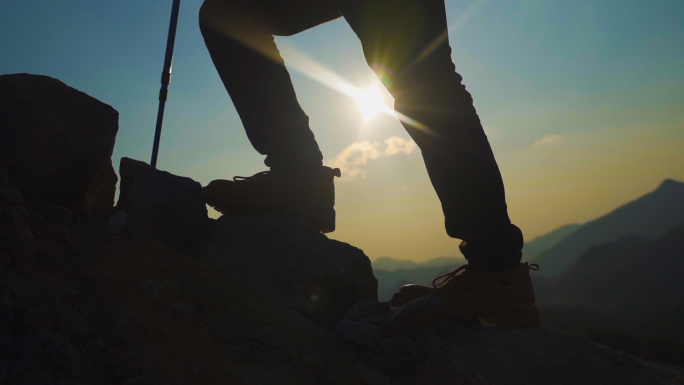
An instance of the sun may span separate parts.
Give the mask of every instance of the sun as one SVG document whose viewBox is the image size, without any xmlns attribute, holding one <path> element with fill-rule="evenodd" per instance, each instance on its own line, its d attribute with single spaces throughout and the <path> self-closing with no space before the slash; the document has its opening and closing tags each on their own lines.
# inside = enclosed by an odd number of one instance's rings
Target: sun
<svg viewBox="0 0 684 385">
<path fill-rule="evenodd" d="M 365 89 L 366 90 L 359 90 L 354 97 L 359 105 L 364 121 L 368 121 L 374 117 L 378 113 L 383 110 L 384 106 L 383 99 L 377 84 Z"/>
</svg>

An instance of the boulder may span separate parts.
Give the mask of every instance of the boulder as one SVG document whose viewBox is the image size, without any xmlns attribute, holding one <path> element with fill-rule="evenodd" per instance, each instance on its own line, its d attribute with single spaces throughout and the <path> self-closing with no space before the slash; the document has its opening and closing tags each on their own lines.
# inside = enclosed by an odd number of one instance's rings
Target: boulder
<svg viewBox="0 0 684 385">
<path fill-rule="evenodd" d="M 363 346 L 368 345 L 375 345 L 379 344 L 382 338 L 379 329 L 372 324 L 348 320 L 342 320 L 336 327 L 336 331 L 341 334 L 344 339 L 358 344 Z"/>
<path fill-rule="evenodd" d="M 58 80 L 45 76 L 26 74 L 0 75 L 0 146 L 11 184 L 20 190 L 25 198 L 36 196 L 46 201 L 56 203 L 68 208 L 93 212 L 100 211 L 113 206 L 117 178 L 111 163 L 111 157 L 118 128 L 118 113 L 110 106 L 66 85 Z"/>
<path fill-rule="evenodd" d="M 15 188 L 9 184 L 7 172 L 4 166 L 2 159 L 0 157 L 0 268 L 13 263 L 17 263 L 22 259 L 34 256 L 37 250 L 37 245 L 31 230 L 31 219 L 23 204 L 23 199 L 20 192 Z"/>
<path fill-rule="evenodd" d="M 301 219 L 283 214 L 263 212 L 219 217 L 205 234 L 189 243 L 182 251 L 185 255 L 207 261 L 226 275 L 226 282 L 259 298 L 267 298 L 282 307 L 298 312 L 333 327 L 356 302 L 367 299 L 377 299 L 377 281 L 373 274 L 369 258 L 360 250 L 345 243 L 329 239 Z"/>
<path fill-rule="evenodd" d="M 189 178 L 174 175 L 154 168 L 143 162 L 123 157 L 120 163 L 121 186 L 117 209 L 126 212 L 126 222 L 130 234 L 145 237 L 154 238 L 177 250 L 194 237 L 198 236 L 206 226 L 208 217 L 201 184 Z"/>
</svg>

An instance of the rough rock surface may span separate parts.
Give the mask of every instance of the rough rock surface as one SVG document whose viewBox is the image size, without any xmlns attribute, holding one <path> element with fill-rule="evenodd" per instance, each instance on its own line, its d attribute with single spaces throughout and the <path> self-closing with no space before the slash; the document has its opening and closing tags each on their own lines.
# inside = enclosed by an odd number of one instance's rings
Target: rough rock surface
<svg viewBox="0 0 684 385">
<path fill-rule="evenodd" d="M 684 384 L 684 369 L 647 362 L 578 337 L 544 328 L 484 328 L 475 320 L 442 318 L 438 312 L 439 300 L 433 297 L 419 298 L 396 309 L 374 299 L 376 283 L 368 260 L 360 250 L 318 234 L 298 219 L 276 214 L 256 213 L 221 218 L 210 225 L 203 234 L 179 251 L 136 232 L 130 227 L 123 231 L 101 215 L 90 215 L 32 197 L 26 200 L 11 183 L 0 161 L 0 384 L 301 384 L 344 385 L 521 384 Z M 120 215 L 114 223 L 124 223 L 127 216 Z"/>
<path fill-rule="evenodd" d="M 177 176 L 164 171 L 157 170 L 146 163 L 123 157 L 120 164 L 121 187 L 117 209 L 125 212 L 127 224 L 130 233 L 159 240 L 163 243 L 177 249 L 202 232 L 207 225 L 208 217 L 201 184 L 189 178 Z"/>
<path fill-rule="evenodd" d="M 325 274 L 335 267 L 345 269 L 350 280 L 352 270 L 362 275 L 355 284 L 367 287 L 376 283 L 360 265 L 362 252 L 317 234 L 296 219 L 270 213 L 221 218 L 181 253 L 154 240 L 125 232 L 115 233 L 105 218 L 75 214 L 67 209 L 34 199 L 26 202 L 5 183 L 0 188 L 3 210 L 0 276 L 0 382 L 15 384 L 91 383 L 104 384 L 335 384 L 343 385 L 482 384 L 684 384 L 684 370 L 655 364 L 594 344 L 587 339 L 542 328 L 483 328 L 477 321 L 440 318 L 433 310 L 438 304 L 434 298 L 417 299 L 397 309 L 373 300 L 363 300 L 350 307 L 340 323 L 362 324 L 367 340 L 343 337 L 316 312 L 307 313 L 296 288 L 311 288 L 317 285 L 301 285 L 293 280 L 319 272 L 339 285 L 344 281 Z M 331 295 L 329 305 L 339 298 Z"/>
<path fill-rule="evenodd" d="M 302 220 L 288 215 L 273 213 L 252 213 L 233 216 L 224 216 L 213 222 L 207 232 L 183 248 L 182 253 L 210 264 L 225 275 L 227 283 L 245 282 L 245 290 L 252 292 L 255 297 L 265 298 L 285 308 L 297 311 L 311 318 L 330 325 L 336 324 L 353 304 L 364 299 L 377 299 L 377 282 L 373 274 L 369 259 L 361 250 L 344 243 L 329 239 Z"/>
<path fill-rule="evenodd" d="M 70 208 L 96 212 L 113 206 L 117 178 L 110 161 L 118 128 L 118 113 L 111 107 L 50 77 L 26 74 L 0 75 L 0 152 L 4 158 L 10 181 L 27 198 L 32 196 Z"/>
</svg>

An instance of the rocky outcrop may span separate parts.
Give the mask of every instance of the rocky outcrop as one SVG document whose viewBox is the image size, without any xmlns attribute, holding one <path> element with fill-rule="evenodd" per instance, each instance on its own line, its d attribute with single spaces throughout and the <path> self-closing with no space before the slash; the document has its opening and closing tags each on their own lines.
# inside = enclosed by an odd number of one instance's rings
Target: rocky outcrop
<svg viewBox="0 0 684 385">
<path fill-rule="evenodd" d="M 31 224 L 31 218 L 24 206 L 24 201 L 22 195 L 16 188 L 9 184 L 9 179 L 1 157 L 0 159 L 0 266 L 8 266 L 19 263 L 25 258 L 30 258 L 34 256 L 37 250 L 37 246 L 32 232 L 30 228 Z"/>
<path fill-rule="evenodd" d="M 170 223 L 184 217 L 182 194 L 171 194 L 166 207 L 154 201 L 171 180 L 195 190 L 195 183 L 131 161 L 132 169 L 140 174 L 124 183 L 119 213 L 111 218 L 74 210 L 34 197 L 26 200 L 0 171 L 0 384 L 307 384 L 350 385 L 469 384 L 681 384 L 684 374 L 681 368 L 658 365 L 597 345 L 586 339 L 544 328 L 483 328 L 477 320 L 441 318 L 438 297 L 423 297 L 396 308 L 375 299 L 377 285 L 368 260 L 362 251 L 318 233 L 298 218 L 272 213 L 254 213 L 220 217 L 180 248 L 141 233 L 129 217 L 148 213 L 142 202 L 163 210 Z M 159 231 L 177 231 L 172 227 L 159 227 Z"/>
<path fill-rule="evenodd" d="M 173 248 L 178 249 L 202 232 L 207 225 L 208 217 L 201 185 L 189 178 L 177 176 L 164 171 L 157 170 L 146 163 L 123 157 L 120 164 L 121 186 L 117 209 L 126 213 L 127 225 L 130 233 L 145 237 L 156 239 Z"/>
<path fill-rule="evenodd" d="M 113 205 L 117 178 L 110 161 L 118 128 L 118 113 L 111 107 L 50 77 L 26 74 L 0 75 L 0 148 L 11 183 L 27 198 L 34 196 L 46 201 L 55 203 L 68 208 L 94 212 L 103 210 Z"/>
<path fill-rule="evenodd" d="M 542 328 L 483 328 L 477 320 L 439 318 L 437 299 L 426 297 L 397 308 L 372 300 L 363 300 L 352 306 L 334 328 L 318 313 L 307 313 L 297 289 L 308 287 L 287 279 L 315 275 L 315 269 L 299 274 L 282 248 L 291 246 L 304 253 L 296 262 L 350 269 L 335 274 L 350 277 L 352 272 L 369 277 L 362 264 L 342 260 L 361 261 L 361 252 L 325 238 L 316 239 L 297 219 L 263 214 L 222 219 L 211 225 L 207 237 L 196 239 L 181 253 L 157 241 L 123 232 L 114 235 L 106 221 L 96 216 L 82 217 L 46 202 L 16 203 L 28 213 L 28 227 L 35 237 L 38 252 L 16 248 L 11 259 L 0 266 L 0 382 L 16 384 L 90 383 L 105 384 L 355 384 L 359 385 L 458 384 L 677 384 L 684 376 L 681 368 L 661 366 L 597 345 L 587 339 Z M 270 246 L 272 233 L 243 229 L 241 234 L 231 235 L 238 223 L 252 221 L 253 230 L 290 226 L 289 241 L 279 240 Z M 222 235 L 233 239 L 219 246 L 210 244 Z M 372 279 L 357 278 L 362 288 L 374 285 Z M 326 259 L 329 251 L 332 261 L 316 262 L 316 258 Z M 3 228 L 9 228 L 6 217 L 2 217 Z M 8 254 L 3 244 L 2 255 Z"/>
<path fill-rule="evenodd" d="M 185 247 L 182 252 L 192 258 L 198 259 L 213 266 L 224 275 L 226 283 L 251 293 L 254 297 L 300 313 L 311 319 L 333 326 L 353 304 L 364 299 L 377 299 L 377 282 L 372 272 L 370 261 L 361 250 L 344 243 L 329 239 L 299 218 L 277 213 L 252 213 L 232 216 L 224 216 L 213 222 L 208 231 Z"/>
</svg>

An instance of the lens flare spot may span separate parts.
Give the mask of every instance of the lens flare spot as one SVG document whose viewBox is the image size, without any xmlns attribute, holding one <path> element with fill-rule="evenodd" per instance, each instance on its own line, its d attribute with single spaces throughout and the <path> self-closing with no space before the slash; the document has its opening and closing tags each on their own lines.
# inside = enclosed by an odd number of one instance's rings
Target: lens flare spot
<svg viewBox="0 0 684 385">
<path fill-rule="evenodd" d="M 368 121 L 378 114 L 385 107 L 381 93 L 377 85 L 374 85 L 366 89 L 357 91 L 354 97 L 358 104 L 362 114 L 364 121 Z"/>
</svg>

